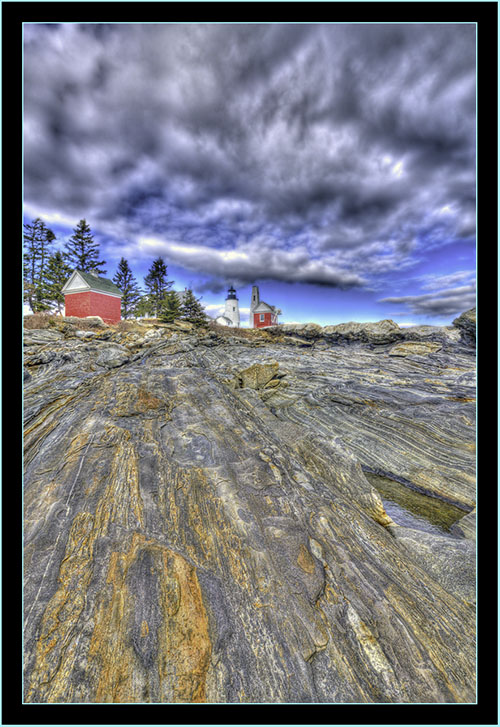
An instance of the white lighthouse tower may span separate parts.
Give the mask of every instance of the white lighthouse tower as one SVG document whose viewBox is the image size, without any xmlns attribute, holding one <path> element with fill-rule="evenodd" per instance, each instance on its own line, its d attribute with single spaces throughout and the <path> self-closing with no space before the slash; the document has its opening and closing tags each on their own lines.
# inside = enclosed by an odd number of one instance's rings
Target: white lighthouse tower
<svg viewBox="0 0 500 727">
<path fill-rule="evenodd" d="M 240 325 L 239 303 L 236 294 L 236 290 L 231 286 L 228 291 L 228 295 L 225 301 L 225 307 L 224 314 L 215 319 L 218 324 L 234 327 L 239 327 Z"/>
<path fill-rule="evenodd" d="M 233 327 L 239 327 L 240 325 L 239 303 L 236 295 L 236 291 L 232 285 L 228 291 L 228 295 L 225 302 L 225 307 L 224 316 L 230 319 Z"/>
</svg>

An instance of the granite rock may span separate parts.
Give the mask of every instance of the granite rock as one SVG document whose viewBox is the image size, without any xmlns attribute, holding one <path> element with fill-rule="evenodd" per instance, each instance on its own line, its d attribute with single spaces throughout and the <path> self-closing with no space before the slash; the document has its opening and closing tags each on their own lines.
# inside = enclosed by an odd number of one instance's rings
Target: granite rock
<svg viewBox="0 0 500 727">
<path fill-rule="evenodd" d="M 452 532 L 461 537 L 476 540 L 476 508 L 463 517 L 451 527 Z"/>
<path fill-rule="evenodd" d="M 475 544 L 471 540 L 448 537 L 424 532 L 414 529 L 395 526 L 391 531 L 395 537 L 408 551 L 414 558 L 416 563 L 425 570 L 450 593 L 456 595 L 472 605 L 476 601 L 475 563 L 476 555 Z"/>
<path fill-rule="evenodd" d="M 471 345 L 475 345 L 476 339 L 476 308 L 473 308 L 459 315 L 453 322 L 453 326 L 458 328 L 464 341 Z"/>
<path fill-rule="evenodd" d="M 438 335 L 443 347 L 429 355 L 390 356 L 390 348 L 408 335 L 391 321 L 355 329 L 349 324 L 336 336 L 313 325 L 298 330 L 257 333 L 244 344 L 235 336 L 211 336 L 209 332 L 165 326 L 160 337 L 122 330 L 110 327 L 87 341 L 68 328 L 58 337 L 29 330 L 25 341 L 25 586 L 25 701 L 29 703 L 145 703 L 149 702 L 348 703 L 475 702 L 475 619 L 472 595 L 474 540 L 458 531 L 445 537 L 422 537 L 388 517 L 381 498 L 363 472 L 378 472 L 440 500 L 451 500 L 468 513 L 475 505 L 474 349 L 463 341 Z M 315 343 L 305 348 L 283 340 L 287 334 Z"/>
<path fill-rule="evenodd" d="M 405 342 L 397 344 L 390 349 L 389 354 L 391 356 L 425 355 L 441 350 L 441 346 L 439 343 L 424 341 L 405 341 Z"/>
</svg>

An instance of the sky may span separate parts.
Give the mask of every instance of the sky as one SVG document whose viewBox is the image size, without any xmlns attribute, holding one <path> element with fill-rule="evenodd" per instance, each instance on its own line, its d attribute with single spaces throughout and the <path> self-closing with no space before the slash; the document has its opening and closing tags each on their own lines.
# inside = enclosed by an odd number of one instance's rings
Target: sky
<svg viewBox="0 0 500 727">
<path fill-rule="evenodd" d="M 111 279 L 122 256 L 126 258 L 140 286 L 154 258 L 163 257 L 175 290 L 191 287 L 213 317 L 221 313 L 230 284 L 237 289 L 242 325 L 247 326 L 252 284 L 259 285 L 261 299 L 281 309 L 280 323 L 313 321 L 322 325 L 390 318 L 402 326 L 422 324 L 449 325 L 458 314 L 475 306 L 476 252 L 476 28 L 474 24 L 24 24 L 24 221 L 41 217 L 56 235 L 55 249 L 62 249 L 82 217 L 89 223 Z"/>
</svg>

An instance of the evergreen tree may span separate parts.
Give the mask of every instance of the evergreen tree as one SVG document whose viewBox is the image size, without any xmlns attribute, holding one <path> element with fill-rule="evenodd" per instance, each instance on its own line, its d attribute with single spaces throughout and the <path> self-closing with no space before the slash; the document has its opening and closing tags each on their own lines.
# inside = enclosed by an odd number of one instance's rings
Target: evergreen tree
<svg viewBox="0 0 500 727">
<path fill-rule="evenodd" d="M 77 269 L 83 272 L 97 271 L 101 275 L 106 274 L 106 270 L 100 269 L 107 263 L 99 260 L 99 245 L 94 239 L 90 227 L 85 219 L 81 219 L 75 229 L 73 235 L 66 244 L 64 255 L 68 263 L 73 269 Z"/>
<path fill-rule="evenodd" d="M 57 304 L 58 314 L 62 314 L 62 308 L 65 302 L 64 295 L 61 291 L 64 285 L 71 275 L 72 271 L 71 267 L 67 265 L 61 252 L 58 251 L 49 258 L 46 271 L 45 282 L 45 291 L 46 301 L 50 304 Z"/>
<path fill-rule="evenodd" d="M 23 271 L 24 285 L 24 297 L 33 312 L 45 310 L 50 307 L 45 301 L 45 274 L 51 245 L 55 237 L 54 233 L 48 228 L 40 218 L 36 218 L 31 224 L 24 224 L 24 267 Z"/>
<path fill-rule="evenodd" d="M 180 318 L 197 326 L 202 326 L 208 324 L 208 318 L 203 307 L 199 301 L 194 295 L 191 289 L 185 289 L 183 299 L 181 306 L 181 313 Z"/>
<path fill-rule="evenodd" d="M 127 260 L 122 257 L 118 265 L 117 271 L 112 280 L 122 292 L 121 305 L 121 314 L 123 319 L 129 318 L 132 314 L 141 297 L 139 287 L 132 273 Z"/>
<path fill-rule="evenodd" d="M 149 296 L 143 295 L 139 300 L 135 306 L 133 313 L 135 318 L 146 317 L 151 317 L 154 315 L 153 310 L 153 305 L 149 299 Z"/>
<path fill-rule="evenodd" d="M 167 267 L 160 256 L 152 264 L 144 281 L 147 292 L 148 298 L 152 306 L 153 316 L 158 317 L 162 303 L 165 299 L 167 293 L 174 281 L 167 281 Z"/>
<path fill-rule="evenodd" d="M 159 320 L 166 323 L 171 323 L 176 319 L 181 318 L 181 303 L 177 294 L 175 291 L 169 290 L 166 294 L 165 298 L 162 302 L 160 306 Z"/>
</svg>

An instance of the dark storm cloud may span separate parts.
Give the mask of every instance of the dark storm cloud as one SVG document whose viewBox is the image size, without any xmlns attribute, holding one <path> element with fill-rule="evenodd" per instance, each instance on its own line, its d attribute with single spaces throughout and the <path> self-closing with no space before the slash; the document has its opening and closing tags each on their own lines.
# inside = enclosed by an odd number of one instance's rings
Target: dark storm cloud
<svg viewBox="0 0 500 727">
<path fill-rule="evenodd" d="M 214 255 L 214 248 L 241 253 L 238 280 L 249 281 L 265 274 L 279 280 L 298 280 L 336 286 L 356 286 L 396 265 L 405 269 L 422 249 L 474 234 L 475 72 L 475 30 L 473 25 L 234 25 L 65 25 L 25 27 L 25 199 L 30 208 L 94 219 L 101 229 L 131 234 L 140 250 L 141 240 L 154 238 L 173 261 L 206 275 L 212 286 L 232 271 L 230 259 Z"/>
<path fill-rule="evenodd" d="M 389 297 L 380 300 L 380 302 L 400 304 L 407 306 L 412 313 L 416 315 L 435 317 L 452 316 L 476 306 L 476 295 L 475 286 L 470 285 L 416 296 Z"/>
<path fill-rule="evenodd" d="M 218 293 L 220 281 L 232 281 L 239 286 L 259 280 L 275 280 L 338 287 L 344 289 L 355 286 L 361 286 L 366 282 L 359 274 L 337 264 L 331 259 L 312 259 L 306 247 L 295 246 L 292 250 L 281 250 L 270 238 L 254 238 L 251 243 L 242 244 L 233 250 L 212 248 L 163 240 L 155 238 L 142 238 L 138 246 L 140 253 L 146 257 L 161 256 L 176 265 L 202 274 L 208 271 L 212 277 L 204 287 Z"/>
</svg>

